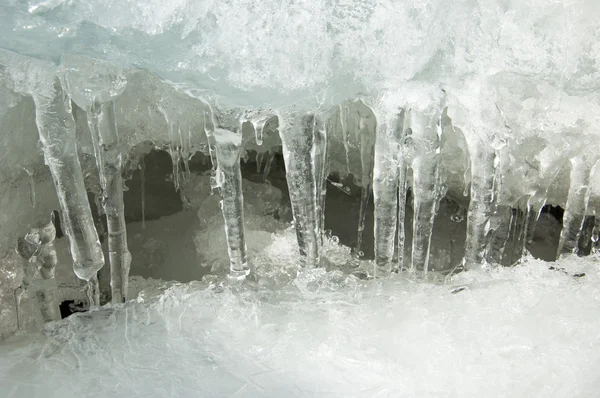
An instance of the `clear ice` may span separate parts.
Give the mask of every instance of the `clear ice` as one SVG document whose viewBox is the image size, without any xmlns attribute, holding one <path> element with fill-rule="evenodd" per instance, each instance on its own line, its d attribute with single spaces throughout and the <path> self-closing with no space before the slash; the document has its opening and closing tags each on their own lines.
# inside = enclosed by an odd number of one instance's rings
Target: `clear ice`
<svg viewBox="0 0 600 398">
<path fill-rule="evenodd" d="M 286 171 L 286 175 L 300 254 L 300 261 L 304 267 L 311 268 L 319 266 L 320 262 L 320 250 L 323 230 L 324 214 L 324 202 L 328 164 L 327 163 L 327 133 L 317 118 L 316 114 L 299 114 L 285 120 L 280 130 Z"/>
<path fill-rule="evenodd" d="M 243 279 L 249 272 L 245 234 L 242 182 L 240 166 L 241 138 L 241 133 L 218 128 L 214 131 L 217 165 L 216 176 L 221 198 L 221 211 L 224 219 L 230 265 L 229 276 L 233 279 Z"/>
<path fill-rule="evenodd" d="M 0 13 L 0 259 L 0 338 L 23 328 L 34 311 L 43 322 L 59 320 L 58 302 L 71 300 L 97 307 L 108 292 L 101 237 L 107 236 L 112 304 L 46 327 L 54 342 L 34 353 L 18 349 L 0 367 L 9 371 L 7 396 L 27 396 L 27 392 L 93 396 L 86 380 L 110 396 L 140 394 L 132 380 L 155 386 L 166 379 L 171 388 L 155 387 L 161 395 L 267 396 L 275 383 L 274 396 L 327 394 L 378 396 L 476 395 L 484 387 L 501 395 L 592 396 L 599 385 L 578 375 L 593 373 L 597 302 L 600 190 L 599 153 L 600 97 L 600 7 L 597 0 L 391 1 L 205 1 L 7 0 Z M 164 286 L 143 276 L 179 279 L 175 268 L 189 260 L 193 284 Z M 466 364 L 485 365 L 465 393 L 457 383 Z M 224 283 L 220 276 L 204 274 L 229 263 L 229 276 L 244 283 Z M 107 359 L 110 381 L 96 371 L 72 375 L 72 369 L 99 369 L 100 359 Z M 41 366 L 31 382 L 23 377 L 25 366 Z M 149 352 L 154 337 L 174 344 Z M 164 173 L 148 160 L 155 157 L 167 161 Z M 70 270 L 63 270 L 72 259 L 75 276 L 88 282 L 85 291 Z M 560 384 L 546 375 L 566 373 L 570 379 Z M 151 361 L 158 358 L 174 368 L 164 372 Z M 49 212 L 61 210 L 55 224 L 47 220 Z M 136 167 L 141 170 L 141 182 L 132 186 Z M 532 366 L 526 374 L 520 364 L 529 359 Z M 51 368 L 72 376 L 63 384 L 60 375 Z M 533 256 L 558 263 L 551 265 L 534 260 Z M 54 237 L 62 229 L 68 240 Z M 509 329 L 516 318 L 519 330 Z"/>
<path fill-rule="evenodd" d="M 100 179 L 102 206 L 107 219 L 109 258 L 111 277 L 111 299 L 113 303 L 123 303 L 127 297 L 128 278 L 131 261 L 131 256 L 128 250 L 123 198 L 122 157 L 114 103 L 115 99 L 124 90 L 126 82 L 121 73 L 100 61 L 67 56 L 62 58 L 62 67 L 65 71 L 65 81 L 71 97 L 78 106 L 86 111 L 88 126 L 91 134 L 96 162 Z"/>
</svg>

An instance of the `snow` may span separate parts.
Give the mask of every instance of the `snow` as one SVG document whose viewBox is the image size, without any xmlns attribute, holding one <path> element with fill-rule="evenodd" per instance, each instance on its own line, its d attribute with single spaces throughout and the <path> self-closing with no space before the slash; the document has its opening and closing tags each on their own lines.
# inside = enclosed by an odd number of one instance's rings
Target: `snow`
<svg viewBox="0 0 600 398">
<path fill-rule="evenodd" d="M 260 254 L 257 281 L 250 280 L 241 285 L 213 276 L 185 284 L 133 277 L 130 282 L 132 301 L 80 314 L 47 325 L 42 333 L 19 334 L 0 344 L 0 384 L 5 397 L 209 397 L 225 396 L 248 397 L 316 396 L 371 397 L 430 397 L 511 396 L 592 397 L 600 387 L 597 369 L 600 364 L 600 352 L 596 346 L 600 333 L 600 271 L 597 257 L 564 257 L 550 268 L 548 263 L 528 257 L 520 267 L 477 270 L 461 273 L 448 280 L 432 275 L 428 281 L 401 274 L 385 279 L 361 280 L 333 266 L 343 262 L 345 249 L 328 240 L 324 252 L 333 265 L 326 269 L 305 270 L 293 278 L 284 273 L 294 269 L 298 259 L 288 251 L 294 245 L 295 233 L 290 229 L 270 235 L 270 243 Z M 267 274 L 276 283 L 266 284 Z"/>
</svg>

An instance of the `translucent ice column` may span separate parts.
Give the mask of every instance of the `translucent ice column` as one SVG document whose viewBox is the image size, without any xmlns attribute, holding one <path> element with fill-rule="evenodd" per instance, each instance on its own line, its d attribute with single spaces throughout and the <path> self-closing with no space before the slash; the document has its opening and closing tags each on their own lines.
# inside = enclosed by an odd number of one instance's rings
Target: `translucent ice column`
<svg viewBox="0 0 600 398">
<path fill-rule="evenodd" d="M 401 227 L 398 241 L 398 263 L 402 264 L 403 250 L 403 243 L 404 204 L 401 204 L 402 210 L 400 219 L 398 220 L 399 198 L 399 186 L 401 189 L 400 196 L 405 199 L 405 167 L 402 150 L 404 136 L 405 110 L 399 110 L 390 114 L 381 112 L 377 115 L 379 123 L 376 130 L 375 159 L 373 174 L 373 189 L 375 212 L 374 234 L 375 240 L 375 275 L 385 275 L 393 269 L 393 259 L 397 226 Z"/>
<path fill-rule="evenodd" d="M 216 127 L 214 134 L 217 163 L 218 164 L 216 173 L 217 183 L 220 188 L 221 198 L 221 209 L 225 225 L 230 265 L 229 276 L 234 279 L 242 279 L 248 274 L 249 270 L 247 263 L 247 252 L 244 225 L 244 209 L 241 172 L 240 165 L 240 154 L 242 142 L 241 131 L 234 132 Z"/>
<path fill-rule="evenodd" d="M 126 299 L 131 256 L 128 249 L 124 211 L 122 169 L 122 157 L 115 112 L 115 98 L 124 90 L 126 82 L 120 71 L 100 61 L 77 57 L 64 56 L 62 61 L 65 72 L 66 85 L 71 96 L 77 105 L 86 111 L 89 129 L 91 133 L 95 156 L 100 178 L 102 205 L 107 218 L 109 255 L 111 274 L 112 303 L 123 303 Z"/>
<path fill-rule="evenodd" d="M 413 179 L 412 185 L 413 199 L 413 226 L 411 271 L 420 270 L 427 274 L 433 223 L 441 199 L 440 190 L 440 182 L 439 161 L 441 152 L 440 147 L 442 131 L 441 121 L 442 109 L 436 107 L 432 109 L 420 110 L 414 108 L 410 109 L 407 124 L 412 131 L 411 141 L 414 152 L 412 161 Z"/>
<path fill-rule="evenodd" d="M 33 96 L 36 106 L 36 120 L 46 163 L 49 167 L 55 184 L 61 210 L 61 224 L 65 233 L 69 239 L 74 271 L 79 278 L 88 281 L 89 291 L 98 292 L 97 272 L 104 266 L 104 257 L 92 216 L 84 183 L 83 175 L 79 161 L 75 136 L 75 125 L 71 110 L 71 101 L 64 91 L 58 78 L 54 76 L 50 83 L 52 88 L 51 92 L 46 95 L 40 93 Z M 99 295 L 95 293 L 89 296 L 91 306 L 99 306 Z"/>
<path fill-rule="evenodd" d="M 287 181 L 301 258 L 301 262 L 304 267 L 311 268 L 317 267 L 320 262 L 320 250 L 323 221 L 325 179 L 327 175 L 327 135 L 314 114 L 301 114 L 295 116 L 280 128 Z"/>
<path fill-rule="evenodd" d="M 571 159 L 570 182 L 567 201 L 563 218 L 563 226 L 561 232 L 557 253 L 557 257 L 566 253 L 576 253 L 580 234 L 585 220 L 590 192 L 590 182 L 591 172 L 595 162 L 585 156 L 578 156 Z"/>
</svg>

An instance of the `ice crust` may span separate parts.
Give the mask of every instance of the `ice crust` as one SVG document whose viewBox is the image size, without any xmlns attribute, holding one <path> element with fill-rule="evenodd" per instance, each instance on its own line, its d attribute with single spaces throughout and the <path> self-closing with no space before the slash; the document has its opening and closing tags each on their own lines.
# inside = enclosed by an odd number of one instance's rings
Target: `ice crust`
<svg viewBox="0 0 600 398">
<path fill-rule="evenodd" d="M 251 397 L 311 396 L 396 397 L 400 396 L 443 397 L 470 396 L 520 396 L 593 397 L 599 388 L 596 367 L 600 360 L 596 345 L 600 331 L 600 275 L 595 257 L 585 259 L 565 258 L 554 265 L 570 273 L 549 269 L 547 263 L 529 258 L 522 267 L 465 272 L 444 283 L 411 280 L 399 276 L 366 282 L 337 270 L 303 270 L 296 278 L 282 273 L 281 269 L 296 270 L 299 262 L 288 254 L 295 241 L 294 231 L 288 230 L 272 236 L 264 252 L 259 281 L 236 286 L 214 277 L 184 285 L 132 277 L 130 288 L 135 299 L 123 305 L 111 306 L 48 324 L 42 334 L 20 334 L 0 345 L 0 384 L 6 397 L 123 396 L 164 397 L 230 396 Z M 334 262 L 344 257 L 344 250 L 328 240 L 324 254 Z M 583 278 L 572 277 L 575 272 L 586 272 Z M 266 285 L 264 281 L 270 277 L 275 285 Z"/>
</svg>

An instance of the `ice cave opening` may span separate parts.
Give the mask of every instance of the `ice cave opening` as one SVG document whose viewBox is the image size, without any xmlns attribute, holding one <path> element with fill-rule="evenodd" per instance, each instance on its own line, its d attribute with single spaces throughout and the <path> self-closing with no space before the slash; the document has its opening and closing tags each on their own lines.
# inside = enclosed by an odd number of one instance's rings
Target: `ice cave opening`
<svg viewBox="0 0 600 398">
<path fill-rule="evenodd" d="M 600 170 L 600 4 L 595 0 L 479 0 L 225 1 L 0 0 L 0 341 L 0 397 L 271 397 L 292 396 L 393 397 L 522 396 L 595 397 L 599 392 L 600 338 Z"/>
</svg>

